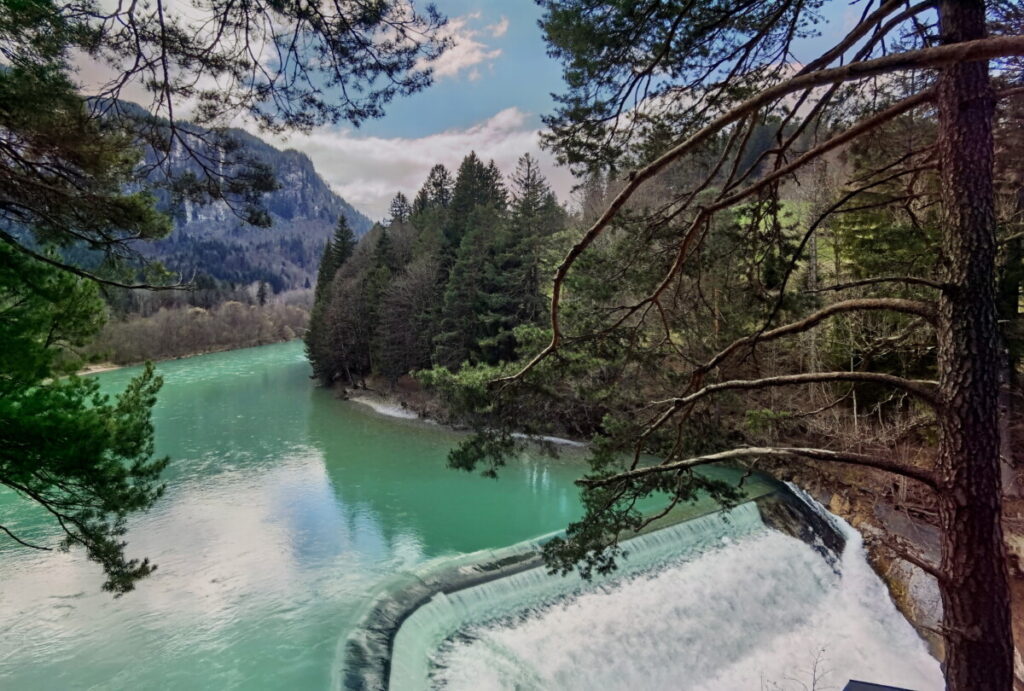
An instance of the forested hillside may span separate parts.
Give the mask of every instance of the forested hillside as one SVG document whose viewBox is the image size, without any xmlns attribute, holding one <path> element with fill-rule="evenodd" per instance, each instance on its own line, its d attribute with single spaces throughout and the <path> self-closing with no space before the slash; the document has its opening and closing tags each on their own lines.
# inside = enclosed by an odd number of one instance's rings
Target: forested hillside
<svg viewBox="0 0 1024 691">
<path fill-rule="evenodd" d="M 185 290 L 150 292 L 112 288 L 104 293 L 112 318 L 84 352 L 87 358 L 129 363 L 293 339 L 306 329 L 312 289 L 323 248 L 341 218 L 358 238 L 372 226 L 369 219 L 333 192 L 315 170 L 308 156 L 294 150 L 279 150 L 241 129 L 207 130 L 189 123 L 176 123 L 190 147 L 172 146 L 165 153 L 152 147 L 146 149 L 142 168 L 151 178 L 155 207 L 170 217 L 172 231 L 160 240 L 133 243 L 144 262 L 157 262 L 189 285 Z M 228 181 L 228 193 L 217 199 L 194 189 L 215 162 Z M 136 106 L 126 105 L 128 114 L 146 117 Z"/>
<path fill-rule="evenodd" d="M 507 181 L 492 161 L 487 165 L 472 152 L 464 158 L 454 177 L 442 164 L 434 167 L 413 201 L 398 193 L 393 201 L 388 225 L 377 225 L 357 243 L 350 228 L 342 226 L 325 251 L 317 281 L 312 318 L 306 342 L 315 375 L 327 385 L 339 380 L 352 386 L 371 373 L 394 380 L 404 374 L 437 365 L 455 368 L 466 362 L 492 365 L 516 359 L 521 353 L 516 327 L 539 324 L 544 314 L 544 290 L 552 251 L 559 247 L 567 216 L 539 171 L 535 159 L 526 155 Z"/>
</svg>

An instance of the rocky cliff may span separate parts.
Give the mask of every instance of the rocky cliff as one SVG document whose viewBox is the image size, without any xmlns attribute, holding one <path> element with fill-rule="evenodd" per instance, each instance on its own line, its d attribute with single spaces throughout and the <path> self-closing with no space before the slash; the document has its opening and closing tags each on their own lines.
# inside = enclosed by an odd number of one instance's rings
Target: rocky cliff
<svg viewBox="0 0 1024 691">
<path fill-rule="evenodd" d="M 167 239 L 139 248 L 148 256 L 189 278 L 202 282 L 212 279 L 241 286 L 265 280 L 276 292 L 309 286 L 313 282 L 324 243 L 333 232 L 339 216 L 344 216 L 358 237 L 372 226 L 370 220 L 329 188 L 306 155 L 294 150 L 280 150 L 244 131 L 232 129 L 224 133 L 238 146 L 233 156 L 263 164 L 276 182 L 276 189 L 262 194 L 258 204 L 269 216 L 270 226 L 260 227 L 249 223 L 225 201 L 199 202 L 185 198 L 174 202 L 169 192 L 158 192 L 159 206 L 174 219 L 174 231 Z M 195 156 L 175 146 L 170 153 L 170 169 L 173 175 L 203 177 L 202 167 Z"/>
</svg>

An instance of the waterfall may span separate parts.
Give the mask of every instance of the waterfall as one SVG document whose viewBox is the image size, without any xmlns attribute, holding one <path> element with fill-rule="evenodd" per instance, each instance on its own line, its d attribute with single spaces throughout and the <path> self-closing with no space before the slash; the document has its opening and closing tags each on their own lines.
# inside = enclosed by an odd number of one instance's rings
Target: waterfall
<svg viewBox="0 0 1024 691">
<path fill-rule="evenodd" d="M 567 577 L 549 574 L 543 566 L 446 593 L 439 592 L 404 620 L 394 639 L 389 688 L 406 690 L 427 688 L 435 653 L 444 641 L 462 629 L 509 617 L 518 621 L 565 601 L 568 597 L 609 587 L 625 578 L 654 569 L 684 555 L 697 553 L 764 529 L 756 503 L 748 502 L 726 511 L 716 512 L 627 540 L 623 544 L 624 553 L 617 572 L 608 576 L 597 576 L 588 584 L 574 574 Z"/>
<path fill-rule="evenodd" d="M 695 691 L 841 689 L 851 678 L 925 691 L 944 688 L 939 666 L 908 622 L 898 613 L 881 581 L 867 563 L 859 533 L 801 493 L 801 497 L 836 526 L 847 538 L 838 570 L 829 565 L 812 546 L 778 531 L 742 530 L 717 542 L 713 549 L 684 549 L 667 564 L 642 570 L 560 600 L 535 605 L 525 612 L 467 626 L 443 644 L 433 659 L 432 686 L 453 689 L 685 689 Z M 654 533 L 651 543 L 673 538 Z"/>
</svg>

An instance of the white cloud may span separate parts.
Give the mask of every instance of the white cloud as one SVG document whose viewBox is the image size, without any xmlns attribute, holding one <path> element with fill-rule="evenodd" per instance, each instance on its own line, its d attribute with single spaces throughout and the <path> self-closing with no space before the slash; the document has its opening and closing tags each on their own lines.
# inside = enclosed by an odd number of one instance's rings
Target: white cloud
<svg viewBox="0 0 1024 691">
<path fill-rule="evenodd" d="M 503 36 L 507 33 L 509 26 L 509 19 L 503 15 L 498 22 L 492 25 L 487 26 L 486 29 L 493 38 L 499 38 Z"/>
<path fill-rule="evenodd" d="M 455 77 L 462 72 L 484 63 L 489 63 L 502 55 L 502 49 L 493 49 L 480 40 L 482 34 L 488 32 L 495 37 L 502 35 L 494 32 L 495 27 L 500 28 L 500 23 L 484 29 L 471 28 L 470 23 L 480 20 L 481 14 L 477 12 L 450 20 L 444 30 L 444 35 L 453 40 L 453 45 L 438 58 L 430 63 L 422 62 L 419 67 L 432 66 L 435 78 Z M 506 25 L 502 32 L 507 29 L 507 20 L 502 19 Z"/>
<path fill-rule="evenodd" d="M 556 166 L 552 156 L 540 150 L 537 130 L 529 125 L 527 113 L 513 107 L 501 111 L 484 121 L 466 128 L 448 130 L 418 138 L 388 138 L 356 135 L 351 131 L 318 130 L 307 135 L 295 134 L 274 144 L 296 149 L 309 155 L 319 173 L 337 193 L 375 220 L 385 218 L 392 198 L 398 190 L 412 198 L 421 186 L 430 168 L 437 163 L 443 163 L 454 173 L 461 159 L 472 150 L 485 161 L 493 159 L 506 176 L 513 171 L 520 155 L 530 153 L 537 158 L 552 187 L 562 201 L 567 201 L 573 182 L 570 172 Z"/>
</svg>

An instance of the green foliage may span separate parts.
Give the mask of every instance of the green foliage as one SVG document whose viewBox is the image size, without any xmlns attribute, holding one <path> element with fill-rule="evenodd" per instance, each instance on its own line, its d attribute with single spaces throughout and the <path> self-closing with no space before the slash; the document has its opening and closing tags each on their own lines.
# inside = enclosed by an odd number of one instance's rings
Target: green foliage
<svg viewBox="0 0 1024 691">
<path fill-rule="evenodd" d="M 334 273 L 352 256 L 356 243 L 356 239 L 347 219 L 343 214 L 338 217 L 337 225 L 330 245 L 330 259 L 326 272 L 328 281 L 333 278 Z"/>
<path fill-rule="evenodd" d="M 472 152 L 463 161 L 455 180 L 442 165 L 434 166 L 407 214 L 404 197 L 396 196 L 390 225 L 374 227 L 358 244 L 348 261 L 338 266 L 331 250 L 325 252 L 306 344 L 316 377 L 327 384 L 343 377 L 351 384 L 369 374 L 382 374 L 392 382 L 405 373 L 439 364 L 456 370 L 466 363 L 495 365 L 518 358 L 517 328 L 540 320 L 545 302 L 542 284 L 554 238 L 565 226 L 566 216 L 531 157 L 525 156 L 512 180 L 511 198 L 494 163 L 485 164 Z"/>
<path fill-rule="evenodd" d="M 157 211 L 150 188 L 166 172 L 162 193 L 177 202 L 242 199 L 246 206 L 234 210 L 247 222 L 266 226 L 269 212 L 250 202 L 275 186 L 267 165 L 247 158 L 240 143 L 224 132 L 173 121 L 173 103 L 187 98 L 198 122 L 222 122 L 244 113 L 271 131 L 379 117 L 391 98 L 425 89 L 432 77 L 425 66 L 451 43 L 439 33 L 445 21 L 432 6 L 419 14 L 403 2 L 346 3 L 314 12 L 282 2 L 256 6 L 217 1 L 183 11 L 142 3 L 105 7 L 96 2 L 58 3 L 51 0 L 0 0 L 0 303 L 0 483 L 47 510 L 65 532 L 63 546 L 80 545 L 107 573 L 106 589 L 122 594 L 155 568 L 147 561 L 126 558 L 123 541 L 128 513 L 149 508 L 163 492 L 158 477 L 167 459 L 154 459 L 150 414 L 160 382 L 151 365 L 114 400 L 100 394 L 96 380 L 62 377 L 79 363 L 77 352 L 100 329 L 105 313 L 96 285 L 121 286 L 141 279 L 162 283 L 170 277 L 158 264 L 138 269 L 136 242 L 164 237 L 171 230 L 170 218 Z M 317 303 L 324 304 L 334 275 L 353 251 L 352 233 L 342 223 L 330 247 Z M 87 101 L 77 91 L 72 56 L 94 61 L 110 77 L 105 91 Z M 148 89 L 167 120 L 120 100 L 120 90 L 131 85 Z M 176 176 L 165 168 L 168 161 L 191 158 L 195 166 Z M 257 64 L 264 47 L 276 46 L 274 64 Z M 8 527 L 0 526 L 0 532 L 31 547 Z M 259 301 L 266 302 L 267 283 L 260 283 Z"/>
<path fill-rule="evenodd" d="M 152 196 L 133 185 L 139 154 L 124 131 L 91 117 L 69 76 L 68 49 L 86 38 L 81 27 L 58 6 L 44 1 L 0 2 L 0 47 L 5 65 L 0 71 L 0 136 L 13 154 L 0 157 L 0 332 L 0 483 L 46 509 L 64 533 L 63 548 L 78 545 L 105 570 L 106 589 L 122 594 L 155 568 L 147 561 L 126 558 L 123 541 L 128 513 L 150 507 L 163 491 L 157 479 L 167 460 L 153 458 L 150 412 L 161 382 L 150 367 L 113 401 L 99 394 L 96 381 L 62 376 L 81 363 L 76 352 L 99 330 L 106 314 L 96 284 L 78 277 L 89 273 L 65 262 L 64 254 L 81 247 L 99 252 L 99 272 L 116 277 L 133 276 L 121 240 L 127 237 L 152 240 L 168 233 L 169 220 L 154 209 Z M 1 528 L 10 538 L 28 544 L 7 527 Z"/>
<path fill-rule="evenodd" d="M 105 588 L 116 593 L 126 592 L 155 568 L 149 561 L 126 558 L 123 541 L 128 513 L 149 508 L 163 492 L 158 478 L 168 459 L 153 459 L 151 412 L 161 382 L 150 365 L 115 400 L 100 394 L 95 379 L 59 376 L 79 363 L 72 349 L 83 346 L 102 325 L 103 310 L 96 285 L 26 257 L 8 247 L 0 247 L 0 482 L 26 499 L 44 506 L 65 533 L 61 547 L 83 546 L 89 558 L 101 565 L 107 577 Z"/>
<path fill-rule="evenodd" d="M 564 161 L 589 171 L 633 155 L 637 141 L 669 137 L 702 124 L 706 114 L 693 98 L 712 91 L 719 110 L 777 78 L 791 40 L 813 33 L 821 1 L 793 3 L 786 0 L 761 0 L 744 4 L 741 12 L 729 2 L 692 3 L 687 0 L 638 0 L 634 2 L 607 3 L 596 0 L 539 0 L 544 12 L 541 22 L 551 56 L 562 62 L 566 93 L 556 95 L 557 109 L 544 119 L 550 130 L 544 140 Z M 628 113 L 640 100 L 659 105 Z"/>
<path fill-rule="evenodd" d="M 550 572 L 564 575 L 575 570 L 586 580 L 595 574 L 608 574 L 617 568 L 616 560 L 623 552 L 620 542 L 646 526 L 650 519 L 635 507 L 637 502 L 649 496 L 662 496 L 669 505 L 684 504 L 709 495 L 724 508 L 734 506 L 743 496 L 741 489 L 730 483 L 710 478 L 691 470 L 670 474 L 651 474 L 641 479 L 603 487 L 585 487 L 581 494 L 586 515 L 580 520 L 569 524 L 564 537 L 556 537 L 544 545 L 544 557 Z M 590 462 L 593 468 L 623 467 L 613 446 L 597 445 Z M 606 470 L 583 477 L 584 482 L 599 480 L 612 471 Z"/>
</svg>

